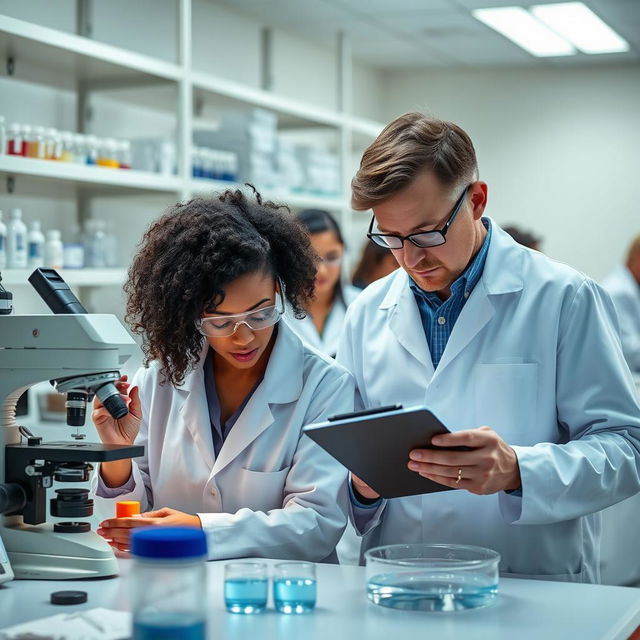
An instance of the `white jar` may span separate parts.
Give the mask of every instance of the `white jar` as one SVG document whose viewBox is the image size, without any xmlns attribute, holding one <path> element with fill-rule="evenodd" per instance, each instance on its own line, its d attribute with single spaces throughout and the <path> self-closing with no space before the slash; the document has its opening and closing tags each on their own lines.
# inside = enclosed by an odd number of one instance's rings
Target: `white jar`
<svg viewBox="0 0 640 640">
<path fill-rule="evenodd" d="M 7 144 L 7 134 L 6 130 L 5 117 L 0 115 L 0 155 L 6 154 L 8 153 Z"/>
<path fill-rule="evenodd" d="M 61 269 L 64 264 L 64 249 L 61 237 L 61 231 L 53 229 L 47 232 L 47 240 L 45 246 L 45 266 L 50 268 Z"/>
<path fill-rule="evenodd" d="M 33 221 L 30 226 L 31 227 L 28 234 L 28 264 L 29 268 L 34 269 L 44 266 L 44 251 L 45 237 L 41 230 L 41 225 L 39 221 Z"/>
<path fill-rule="evenodd" d="M 7 266 L 7 256 L 6 252 L 7 240 L 7 229 L 5 225 L 2 220 L 3 215 L 0 209 L 0 270 Z"/>
<path fill-rule="evenodd" d="M 11 219 L 9 222 L 7 230 L 7 268 L 26 269 L 28 264 L 27 241 L 27 228 L 22 219 L 22 211 L 19 209 L 13 209 L 11 213 Z"/>
</svg>

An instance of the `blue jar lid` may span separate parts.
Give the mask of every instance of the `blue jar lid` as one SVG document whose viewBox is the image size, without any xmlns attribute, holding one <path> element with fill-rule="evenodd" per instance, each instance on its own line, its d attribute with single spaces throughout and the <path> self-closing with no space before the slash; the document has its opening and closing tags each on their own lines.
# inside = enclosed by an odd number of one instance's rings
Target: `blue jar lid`
<svg viewBox="0 0 640 640">
<path fill-rule="evenodd" d="M 134 529 L 131 535 L 131 555 L 148 558 L 188 558 L 204 556 L 207 554 L 207 542 L 205 533 L 200 529 L 192 527 L 175 527 L 152 526 Z"/>
</svg>

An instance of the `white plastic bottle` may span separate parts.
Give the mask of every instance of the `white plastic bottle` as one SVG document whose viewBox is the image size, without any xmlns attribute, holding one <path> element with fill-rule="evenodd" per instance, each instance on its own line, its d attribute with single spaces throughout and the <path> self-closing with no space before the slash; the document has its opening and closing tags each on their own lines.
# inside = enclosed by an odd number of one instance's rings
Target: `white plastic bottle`
<svg viewBox="0 0 640 640">
<path fill-rule="evenodd" d="M 94 268 L 104 268 L 106 265 L 106 248 L 105 222 L 102 220 L 91 220 L 91 225 L 87 227 L 90 229 L 90 233 L 86 250 L 86 266 Z"/>
<path fill-rule="evenodd" d="M 7 134 L 5 122 L 5 117 L 0 114 L 0 155 L 8 154 L 7 143 Z"/>
<path fill-rule="evenodd" d="M 41 225 L 39 221 L 32 221 L 28 236 L 28 265 L 30 269 L 33 269 L 44 266 L 44 251 L 45 237 L 41 230 Z"/>
<path fill-rule="evenodd" d="M 2 220 L 3 215 L 0 209 L 0 270 L 6 267 L 7 265 L 6 244 L 7 246 L 7 229 L 5 225 Z"/>
<path fill-rule="evenodd" d="M 22 211 L 19 209 L 13 209 L 11 213 L 11 218 L 8 225 L 7 234 L 7 268 L 26 269 L 28 264 L 27 243 L 27 228 L 22 219 Z"/>
<path fill-rule="evenodd" d="M 60 231 L 55 229 L 47 232 L 47 239 L 44 252 L 45 258 L 45 266 L 50 268 L 59 269 L 63 268 L 64 260 L 64 249 Z"/>
</svg>

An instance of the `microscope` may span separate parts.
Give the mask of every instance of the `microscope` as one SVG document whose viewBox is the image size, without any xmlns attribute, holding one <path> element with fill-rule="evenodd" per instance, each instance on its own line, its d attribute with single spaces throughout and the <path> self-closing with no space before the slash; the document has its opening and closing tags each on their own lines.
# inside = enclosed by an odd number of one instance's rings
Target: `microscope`
<svg viewBox="0 0 640 640">
<path fill-rule="evenodd" d="M 91 529 L 90 524 L 81 520 L 94 514 L 88 488 L 72 487 L 57 488 L 49 504 L 49 516 L 70 520 L 47 524 L 47 489 L 52 488 L 54 480 L 65 485 L 86 482 L 93 468 L 91 464 L 141 456 L 145 452 L 142 446 L 108 445 L 84 442 L 78 433 L 75 441 L 47 443 L 16 422 L 15 409 L 18 399 L 33 384 L 49 380 L 56 390 L 66 394 L 67 424 L 78 428 L 84 425 L 87 404 L 97 395 L 114 418 L 122 418 L 129 411 L 113 383 L 119 379 L 119 369 L 138 347 L 115 316 L 106 314 L 88 314 L 61 277 L 53 269 L 37 269 L 28 279 L 55 315 L 11 315 L 11 294 L 0 287 L 0 536 L 8 555 L 7 577 L 13 569 L 16 579 L 73 579 L 116 576 L 118 572 L 117 563 L 111 547 Z"/>
</svg>

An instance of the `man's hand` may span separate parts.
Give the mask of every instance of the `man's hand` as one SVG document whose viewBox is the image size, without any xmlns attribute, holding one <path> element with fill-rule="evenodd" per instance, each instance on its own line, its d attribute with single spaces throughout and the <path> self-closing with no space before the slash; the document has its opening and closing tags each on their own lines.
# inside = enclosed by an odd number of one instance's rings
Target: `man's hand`
<svg viewBox="0 0 640 640">
<path fill-rule="evenodd" d="M 129 551 L 129 540 L 131 532 L 134 528 L 153 525 L 170 526 L 186 526 L 201 527 L 201 522 L 198 516 L 185 513 L 169 508 L 163 508 L 156 511 L 147 512 L 136 516 L 121 518 L 114 518 L 106 520 L 100 523 L 97 533 L 107 540 L 112 547 L 121 551 Z"/>
<path fill-rule="evenodd" d="M 448 487 L 464 489 L 474 494 L 485 495 L 505 490 L 515 490 L 521 487 L 520 472 L 516 452 L 489 427 L 485 426 L 479 428 L 434 436 L 431 444 L 440 447 L 453 447 L 462 446 L 471 447 L 471 451 L 447 451 L 428 449 L 417 449 L 410 452 L 409 468 L 422 476 Z"/>
<path fill-rule="evenodd" d="M 364 498 L 368 500 L 377 500 L 381 495 L 376 492 L 359 478 L 353 474 L 351 474 L 352 487 L 354 490 L 356 498 Z"/>
</svg>

